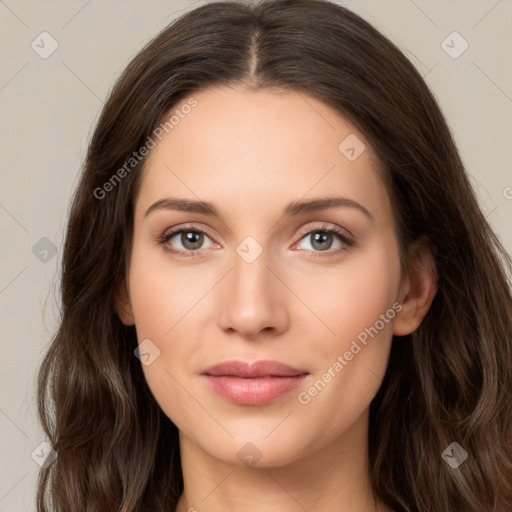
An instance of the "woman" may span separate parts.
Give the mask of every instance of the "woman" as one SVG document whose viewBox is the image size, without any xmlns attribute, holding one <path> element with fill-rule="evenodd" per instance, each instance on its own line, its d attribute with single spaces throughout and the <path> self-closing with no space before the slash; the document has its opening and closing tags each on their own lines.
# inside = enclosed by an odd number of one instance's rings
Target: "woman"
<svg viewBox="0 0 512 512">
<path fill-rule="evenodd" d="M 57 456 L 41 471 L 38 496 L 39 511 L 299 511 L 505 512 L 512 509 L 512 303 L 507 272 L 512 263 L 479 208 L 448 127 L 430 91 L 413 66 L 390 41 L 349 10 L 325 0 L 273 0 L 257 3 L 215 2 L 199 7 L 172 23 L 135 57 L 114 87 L 95 129 L 71 210 L 63 256 L 61 323 L 38 375 L 40 418 Z"/>
</svg>

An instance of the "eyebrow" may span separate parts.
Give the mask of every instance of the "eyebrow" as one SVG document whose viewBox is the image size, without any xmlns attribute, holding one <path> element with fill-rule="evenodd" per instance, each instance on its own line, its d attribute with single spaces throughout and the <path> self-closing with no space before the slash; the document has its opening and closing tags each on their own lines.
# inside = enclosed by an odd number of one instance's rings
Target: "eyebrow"
<svg viewBox="0 0 512 512">
<path fill-rule="evenodd" d="M 355 200 L 343 197 L 326 197 L 305 201 L 295 201 L 290 203 L 283 212 L 283 217 L 296 216 L 307 213 L 337 207 L 342 207 L 355 208 L 364 214 L 369 220 L 374 221 L 374 217 L 369 210 Z M 212 203 L 208 202 L 182 199 L 173 197 L 161 199 L 152 204 L 146 211 L 144 215 L 146 218 L 152 211 L 159 210 L 175 210 L 188 212 L 199 213 L 216 217 L 221 218 L 219 211 Z"/>
</svg>

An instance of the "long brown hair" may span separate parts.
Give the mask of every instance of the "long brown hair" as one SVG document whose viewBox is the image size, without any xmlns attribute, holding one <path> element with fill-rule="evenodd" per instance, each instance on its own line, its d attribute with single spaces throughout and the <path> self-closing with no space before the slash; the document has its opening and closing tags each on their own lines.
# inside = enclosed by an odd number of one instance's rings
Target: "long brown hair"
<svg viewBox="0 0 512 512">
<path fill-rule="evenodd" d="M 272 87 L 301 92 L 323 101 L 354 124 L 371 142 L 386 174 L 397 220 L 402 254 L 413 241 L 426 236 L 436 247 L 435 261 L 439 273 L 438 292 L 421 326 L 412 335 L 393 339 L 389 365 L 381 387 L 370 408 L 369 453 L 374 495 L 398 512 L 511 512 L 512 506 L 512 303 L 508 273 L 512 262 L 480 210 L 447 124 L 434 98 L 416 69 L 386 37 L 348 9 L 327 0 L 267 0 L 255 4 L 241 1 L 213 2 L 194 9 L 169 25 L 133 59 L 113 88 L 94 132 L 71 208 L 62 261 L 62 319 L 38 374 L 38 404 L 41 423 L 58 457 L 39 474 L 37 502 L 38 512 L 173 511 L 183 488 L 177 428 L 161 411 L 146 383 L 139 360 L 133 355 L 138 343 L 134 327 L 123 326 L 115 312 L 115 291 L 125 278 L 132 240 L 133 204 L 145 158 L 127 163 L 175 106 L 198 90 L 212 86 L 235 85 L 259 89 Z M 443 460 L 442 453 L 456 441 L 469 456 L 456 470 Z"/>
</svg>

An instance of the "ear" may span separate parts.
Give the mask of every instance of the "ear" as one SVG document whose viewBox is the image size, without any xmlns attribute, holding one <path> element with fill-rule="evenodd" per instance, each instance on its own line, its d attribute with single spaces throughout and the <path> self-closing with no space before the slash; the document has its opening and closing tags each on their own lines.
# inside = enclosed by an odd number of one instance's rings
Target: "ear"
<svg viewBox="0 0 512 512">
<path fill-rule="evenodd" d="M 397 313 L 393 326 L 393 335 L 403 336 L 411 333 L 417 329 L 426 315 L 431 305 L 437 291 L 438 273 L 434 257 L 435 249 L 427 238 L 422 238 L 410 245 L 408 253 L 409 267 L 402 279 L 398 297 L 398 302 L 402 305 L 402 309 Z"/>
<path fill-rule="evenodd" d="M 123 324 L 129 326 L 135 324 L 132 307 L 130 302 L 129 295 L 127 288 L 126 282 L 124 279 L 117 289 L 115 295 L 115 309 L 118 316 Z"/>
</svg>

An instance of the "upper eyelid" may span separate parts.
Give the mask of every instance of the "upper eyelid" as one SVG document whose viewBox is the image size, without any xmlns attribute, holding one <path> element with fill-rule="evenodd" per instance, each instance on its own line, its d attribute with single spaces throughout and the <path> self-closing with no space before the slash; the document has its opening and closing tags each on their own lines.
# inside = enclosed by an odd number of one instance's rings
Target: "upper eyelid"
<svg viewBox="0 0 512 512">
<path fill-rule="evenodd" d="M 174 228 L 171 228 L 163 232 L 162 238 L 167 238 L 175 235 L 180 233 L 184 231 L 196 231 L 202 233 L 206 235 L 212 239 L 212 238 L 207 230 L 203 228 L 200 228 L 194 225 L 189 225 L 191 226 L 186 226 Z"/>
<path fill-rule="evenodd" d="M 325 222 L 321 222 L 321 225 L 310 227 L 300 231 L 299 235 L 302 237 L 311 233 L 315 231 L 330 231 L 334 232 L 338 234 L 337 232 L 346 232 L 346 237 L 351 239 L 355 238 L 353 234 L 346 228 L 339 226 L 333 225 L 335 224 Z"/>
</svg>

